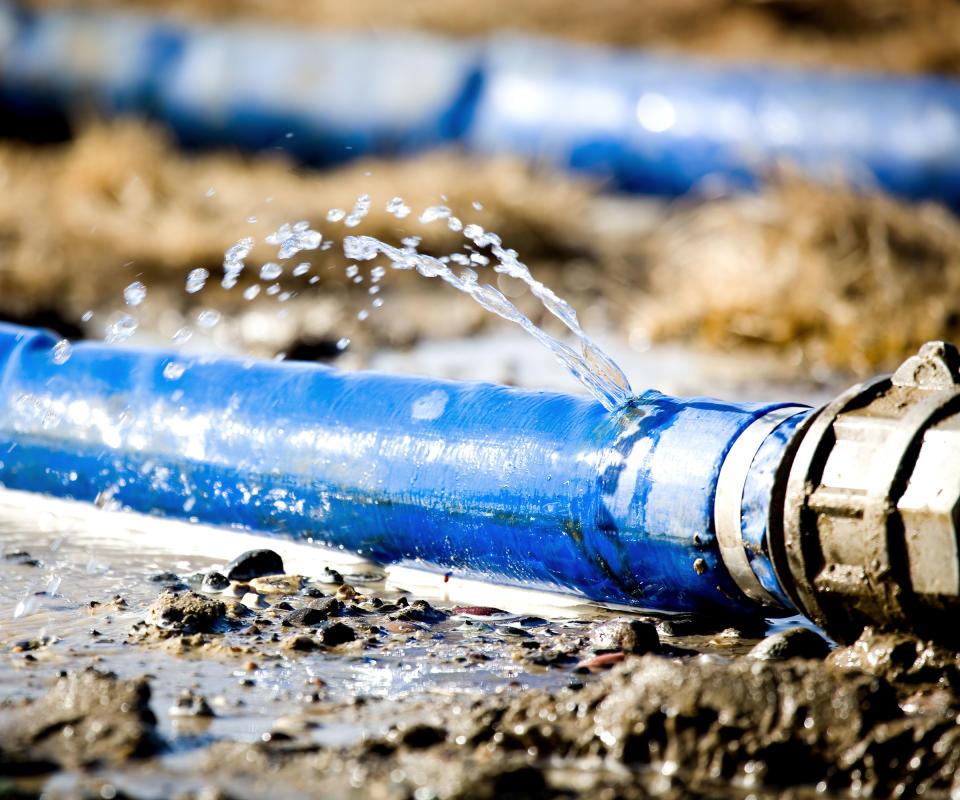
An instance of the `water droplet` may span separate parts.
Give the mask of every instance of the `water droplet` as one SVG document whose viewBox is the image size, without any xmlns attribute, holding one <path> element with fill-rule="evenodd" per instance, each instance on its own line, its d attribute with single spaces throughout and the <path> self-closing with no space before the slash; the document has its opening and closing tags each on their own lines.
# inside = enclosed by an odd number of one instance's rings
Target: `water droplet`
<svg viewBox="0 0 960 800">
<path fill-rule="evenodd" d="M 51 351 L 51 358 L 54 363 L 58 365 L 62 365 L 68 361 L 72 353 L 72 347 L 69 341 L 65 339 L 60 339 L 53 347 Z"/>
<path fill-rule="evenodd" d="M 386 205 L 386 211 L 394 215 L 396 218 L 401 219 L 406 218 L 411 212 L 411 208 L 405 204 L 402 198 L 398 196 L 391 199 Z"/>
<path fill-rule="evenodd" d="M 225 252 L 224 261 L 224 267 L 227 268 L 228 264 L 233 265 L 245 258 L 249 255 L 253 248 L 255 242 L 252 237 L 244 237 Z"/>
<path fill-rule="evenodd" d="M 438 219 L 447 218 L 450 216 L 451 212 L 449 208 L 445 206 L 432 206 L 425 209 L 419 217 L 419 221 L 425 225 Z"/>
<path fill-rule="evenodd" d="M 82 315 L 81 320 L 83 322 L 89 322 L 93 318 L 94 314 L 93 310 L 88 310 Z"/>
<path fill-rule="evenodd" d="M 116 343 L 130 338 L 137 331 L 138 324 L 136 319 L 128 315 L 124 315 L 108 326 L 107 327 L 104 338 L 107 343 Z"/>
<path fill-rule="evenodd" d="M 280 276 L 283 271 L 281 266 L 274 262 L 267 262 L 261 267 L 260 274 L 261 280 L 274 280 Z"/>
<path fill-rule="evenodd" d="M 221 316 L 219 311 L 209 309 L 200 312 L 197 317 L 197 324 L 204 328 L 209 329 L 215 327 L 220 322 Z"/>
<path fill-rule="evenodd" d="M 328 211 L 326 216 L 327 222 L 337 222 L 341 220 L 346 216 L 346 212 L 342 209 L 337 208 L 333 208 Z"/>
<path fill-rule="evenodd" d="M 255 216 L 252 216 L 248 217 L 247 221 L 252 224 L 257 222 L 257 217 Z"/>
<path fill-rule="evenodd" d="M 353 278 L 353 283 L 356 284 L 362 283 L 364 279 L 362 275 L 358 275 Z"/>
<path fill-rule="evenodd" d="M 361 309 L 357 314 L 357 318 L 359 321 L 363 321 L 367 319 L 370 313 L 365 309 Z"/>
<path fill-rule="evenodd" d="M 279 302 L 285 302 L 293 296 L 291 291 L 281 292 L 277 298 Z"/>
<path fill-rule="evenodd" d="M 337 349 L 342 351 L 348 347 L 352 340 L 346 337 L 343 337 L 338 340 L 336 344 Z"/>
<path fill-rule="evenodd" d="M 290 139 L 294 137 L 294 133 L 292 132 L 286 132 L 285 135 L 284 135 L 286 139 Z"/>
<path fill-rule="evenodd" d="M 212 187 L 205 192 L 206 197 L 211 197 L 215 195 L 215 189 Z"/>
<path fill-rule="evenodd" d="M 310 285 L 315 284 L 320 280 L 319 276 L 312 276 L 309 280 Z"/>
<path fill-rule="evenodd" d="M 485 266 L 489 264 L 489 258 L 481 254 L 477 253 L 473 253 L 470 257 L 470 262 L 476 265 Z"/>
<path fill-rule="evenodd" d="M 410 248 L 414 248 L 418 247 L 422 240 L 422 238 L 418 236 L 409 236 L 401 239 L 401 243 L 406 247 Z"/>
<path fill-rule="evenodd" d="M 384 277 L 386 273 L 386 269 L 383 267 L 378 265 L 373 267 L 370 272 L 371 281 L 376 283 Z"/>
<path fill-rule="evenodd" d="M 193 332 L 191 328 L 187 327 L 180 327 L 174 334 L 172 338 L 173 343 L 179 346 L 187 343 L 192 338 Z"/>
<path fill-rule="evenodd" d="M 254 284 L 244 290 L 243 294 L 244 298 L 248 301 L 252 300 L 258 296 L 261 290 L 260 285 Z"/>
<path fill-rule="evenodd" d="M 185 366 L 177 362 L 170 362 L 164 366 L 162 373 L 164 378 L 168 380 L 178 380 L 184 374 Z"/>
<path fill-rule="evenodd" d="M 147 293 L 146 285 L 139 281 L 135 281 L 124 288 L 124 294 L 125 302 L 131 306 L 138 306 L 145 300 Z"/>
<path fill-rule="evenodd" d="M 383 298 L 377 297 L 372 301 L 372 305 L 374 308 L 378 308 L 382 307 L 384 302 Z"/>
<path fill-rule="evenodd" d="M 303 262 L 294 267 L 292 271 L 292 276 L 298 277 L 306 274 L 310 270 L 311 264 L 308 262 Z"/>
<path fill-rule="evenodd" d="M 474 209 L 478 211 L 483 210 L 483 205 L 478 201 L 473 201 L 472 205 Z"/>
<path fill-rule="evenodd" d="M 379 292 L 381 287 L 377 285 L 373 285 L 368 289 L 368 293 L 371 295 L 375 295 Z"/>
<path fill-rule="evenodd" d="M 280 286 L 277 282 L 267 287 L 266 292 L 267 295 L 272 296 L 278 294 L 280 291 Z"/>
<path fill-rule="evenodd" d="M 463 228 L 463 224 L 460 219 L 454 216 L 450 216 L 447 221 L 448 228 L 452 231 L 459 231 Z"/>
<path fill-rule="evenodd" d="M 203 268 L 195 268 L 189 273 L 186 282 L 185 289 L 187 293 L 195 293 L 204 288 L 206 280 L 209 278 L 209 271 Z"/>
<path fill-rule="evenodd" d="M 355 277 L 359 271 L 358 265 L 352 264 L 346 267 L 345 271 L 346 277 L 351 278 Z"/>
</svg>

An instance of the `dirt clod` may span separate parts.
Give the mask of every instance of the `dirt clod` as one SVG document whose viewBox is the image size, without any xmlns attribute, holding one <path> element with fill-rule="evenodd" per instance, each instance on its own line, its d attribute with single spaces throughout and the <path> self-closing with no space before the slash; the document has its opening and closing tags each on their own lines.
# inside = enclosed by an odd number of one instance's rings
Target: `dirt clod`
<svg viewBox="0 0 960 800">
<path fill-rule="evenodd" d="M 155 730 L 155 717 L 149 707 L 150 689 L 146 679 L 122 680 L 112 673 L 89 668 L 81 672 L 63 675 L 45 695 L 17 713 L 15 727 L 3 735 L 0 747 L 0 763 L 5 762 L 11 770 L 20 772 L 42 770 L 51 765 L 73 768 L 98 764 L 123 764 L 127 759 L 148 756 L 157 751 L 159 744 Z"/>
</svg>

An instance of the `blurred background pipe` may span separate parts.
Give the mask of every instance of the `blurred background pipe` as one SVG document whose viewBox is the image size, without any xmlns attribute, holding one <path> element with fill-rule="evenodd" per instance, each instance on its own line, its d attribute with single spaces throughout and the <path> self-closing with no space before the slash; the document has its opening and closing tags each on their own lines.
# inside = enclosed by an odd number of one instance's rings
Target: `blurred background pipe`
<svg viewBox="0 0 960 800">
<path fill-rule="evenodd" d="M 412 32 L 305 32 L 288 28 L 230 24 L 177 24 L 134 14 L 69 11 L 27 12 L 7 3 L 0 6 L 0 94 L 6 129 L 40 135 L 80 112 L 144 114 L 167 123 L 184 144 L 225 144 L 257 149 L 279 148 L 310 164 L 326 164 L 361 155 L 393 155 L 455 143 L 479 154 L 508 153 L 601 177 L 611 189 L 671 195 L 751 186 L 784 162 L 815 178 L 840 179 L 866 189 L 879 187 L 908 198 L 937 200 L 960 208 L 960 84 L 953 80 L 721 64 L 648 53 L 610 50 L 517 36 L 460 41 Z"/>
</svg>

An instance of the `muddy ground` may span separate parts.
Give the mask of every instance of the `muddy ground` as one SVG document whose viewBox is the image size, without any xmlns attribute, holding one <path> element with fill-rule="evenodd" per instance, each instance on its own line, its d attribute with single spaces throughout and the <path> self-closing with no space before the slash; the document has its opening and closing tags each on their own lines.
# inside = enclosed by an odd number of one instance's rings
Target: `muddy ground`
<svg viewBox="0 0 960 800">
<path fill-rule="evenodd" d="M 956 797 L 960 789 L 960 656 L 920 641 L 868 631 L 852 646 L 835 649 L 812 628 L 745 620 L 723 629 L 707 620 L 615 616 L 612 612 L 529 614 L 520 609 L 456 604 L 386 585 L 375 569 L 353 574 L 326 567 L 312 575 L 258 573 L 296 566 L 259 557 L 234 566 L 158 559 L 151 566 L 180 566 L 148 575 L 139 564 L 81 566 L 87 553 L 76 542 L 45 550 L 34 531 L 35 551 L 4 549 L 0 571 L 11 595 L 54 569 L 63 582 L 41 593 L 18 625 L 42 624 L 43 632 L 19 639 L 4 636 L 0 688 L 0 795 L 11 797 L 257 797 L 456 798 L 625 797 Z"/>
</svg>

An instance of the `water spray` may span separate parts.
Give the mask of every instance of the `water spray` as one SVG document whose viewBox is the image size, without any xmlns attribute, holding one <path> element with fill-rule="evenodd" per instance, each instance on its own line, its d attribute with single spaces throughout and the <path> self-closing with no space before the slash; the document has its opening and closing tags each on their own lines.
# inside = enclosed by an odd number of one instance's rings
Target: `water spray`
<svg viewBox="0 0 960 800">
<path fill-rule="evenodd" d="M 734 403 L 705 398 L 678 399 L 648 390 L 610 411 L 591 398 L 488 384 L 339 370 L 319 364 L 200 356 L 82 341 L 65 353 L 45 331 L 0 324 L 0 482 L 5 486 L 129 511 L 263 533 L 350 551 L 379 562 L 503 585 L 565 593 L 596 603 L 645 611 L 694 613 L 726 618 L 803 613 L 841 642 L 855 638 L 866 624 L 944 640 L 957 637 L 949 618 L 960 608 L 960 563 L 957 532 L 960 483 L 960 357 L 951 345 L 930 342 L 893 374 L 856 386 L 819 410 L 796 404 Z"/>
</svg>

